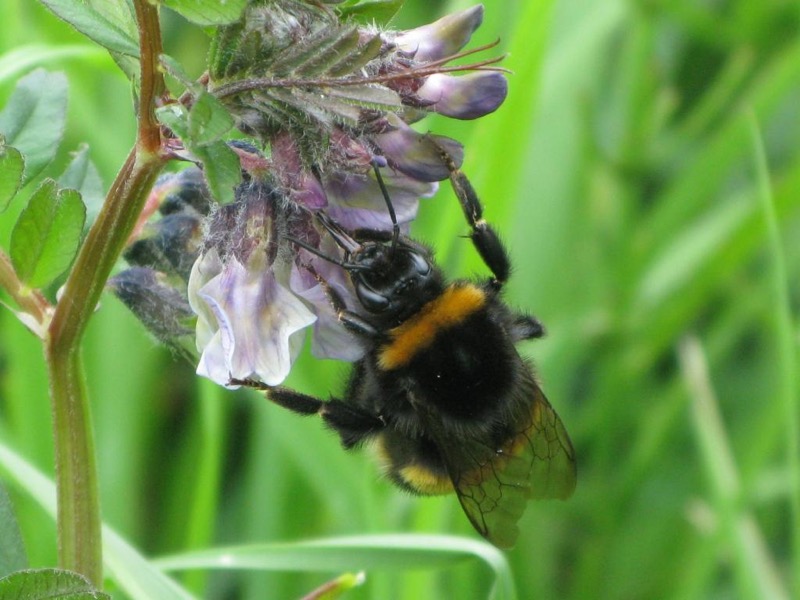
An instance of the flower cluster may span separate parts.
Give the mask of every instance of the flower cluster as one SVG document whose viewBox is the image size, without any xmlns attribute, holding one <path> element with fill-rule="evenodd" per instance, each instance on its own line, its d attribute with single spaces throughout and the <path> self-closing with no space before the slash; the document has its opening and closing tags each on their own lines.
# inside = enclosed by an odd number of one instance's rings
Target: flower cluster
<svg viewBox="0 0 800 600">
<path fill-rule="evenodd" d="M 442 151 L 458 166 L 464 151 L 456 140 L 414 131 L 409 125 L 431 112 L 469 120 L 494 111 L 506 97 L 507 85 L 502 73 L 486 67 L 492 60 L 470 66 L 466 75 L 450 75 L 446 63 L 463 48 L 483 19 L 480 5 L 408 32 L 385 32 L 333 19 L 332 12 L 313 3 L 276 0 L 251 2 L 241 23 L 220 30 L 212 56 L 208 88 L 226 105 L 242 131 L 270 150 L 266 157 L 250 144 L 230 143 L 242 162 L 243 180 L 231 205 L 215 206 L 200 182 L 202 172 L 194 166 L 165 180 L 153 191 L 162 217 L 126 254 L 129 262 L 139 266 L 116 276 L 113 288 L 161 340 L 184 334 L 188 305 L 196 318 L 196 347 L 200 353 L 198 373 L 224 385 L 231 379 L 257 379 L 271 386 L 283 382 L 303 342 L 302 331 L 313 325 L 312 352 L 319 357 L 356 361 L 362 352 L 357 340 L 339 324 L 328 297 L 334 292 L 350 309 L 359 310 L 349 278 L 343 269 L 292 243 L 296 239 L 330 257 L 341 253 L 328 235 L 317 230 L 312 214 L 321 210 L 346 229 L 389 230 L 392 225 L 382 194 L 371 168 L 380 165 L 399 222 L 405 230 L 416 215 L 420 198 L 429 198 L 451 173 Z M 169 310 L 153 311 L 154 300 L 142 291 L 149 286 L 161 291 Z M 178 296 L 168 294 L 163 272 L 186 282 Z"/>
</svg>

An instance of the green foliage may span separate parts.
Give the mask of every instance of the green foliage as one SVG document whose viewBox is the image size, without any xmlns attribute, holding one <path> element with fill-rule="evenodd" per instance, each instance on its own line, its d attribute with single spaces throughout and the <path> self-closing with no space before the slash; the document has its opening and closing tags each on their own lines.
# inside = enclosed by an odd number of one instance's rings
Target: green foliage
<svg viewBox="0 0 800 600">
<path fill-rule="evenodd" d="M 326 85 L 330 80 L 344 76 L 356 76 L 367 62 L 378 58 L 382 44 L 377 34 L 365 35 L 352 23 L 339 21 L 320 8 L 304 3 L 288 4 L 284 12 L 265 12 L 255 3 L 248 8 L 248 13 L 259 18 L 251 18 L 245 27 L 240 23 L 219 29 L 214 38 L 209 59 L 210 84 L 215 93 L 252 134 L 267 140 L 275 131 L 288 131 L 297 139 L 302 139 L 305 149 L 325 149 L 331 125 L 335 123 L 354 127 L 359 126 L 363 108 L 392 111 L 402 109 L 398 93 L 385 87 L 364 84 L 343 86 Z M 239 87 L 250 78 L 270 83 L 255 88 Z M 304 23 L 302 37 L 292 32 L 293 23 Z M 296 85 L 298 81 L 314 82 L 310 85 Z"/>
<path fill-rule="evenodd" d="M 45 179 L 32 195 L 26 207 L 21 214 L 13 230 L 10 245 L 10 255 L 18 276 L 25 283 L 33 288 L 43 287 L 57 277 L 71 264 L 79 245 L 85 220 L 85 207 L 78 192 L 70 189 L 59 189 L 57 183 L 51 179 Z"/>
<path fill-rule="evenodd" d="M 222 138 L 233 126 L 233 120 L 218 100 L 205 91 L 201 91 L 191 108 L 187 110 L 182 105 L 174 104 L 166 106 L 157 111 L 158 119 L 183 139 L 185 145 L 204 166 L 204 171 L 211 193 L 219 202 L 226 203 L 233 200 L 234 189 L 241 179 L 241 169 L 238 158 Z"/>
<path fill-rule="evenodd" d="M 474 46 L 501 37 L 512 73 L 508 100 L 495 114 L 476 123 L 425 122 L 422 128 L 459 137 L 466 146 L 466 170 L 486 204 L 486 216 L 507 240 L 516 267 L 506 293 L 511 304 L 530 311 L 546 323 L 547 339 L 523 347 L 575 442 L 579 462 L 577 494 L 567 502 L 531 503 L 516 548 L 507 554 L 511 584 L 522 598 L 797 597 L 798 306 L 800 306 L 800 10 L 794 2 L 566 0 L 487 4 L 486 21 Z M 261 570 L 262 567 L 187 571 L 183 582 L 200 597 L 297 598 L 330 579 L 330 571 L 367 569 L 365 583 L 344 598 L 480 598 L 490 596 L 498 573 L 417 538 L 413 561 L 389 532 L 471 533 L 455 498 L 409 498 L 379 478 L 367 452 L 344 454 L 335 438 L 314 419 L 298 419 L 261 398 L 199 386 L 191 369 L 156 347 L 112 297 L 95 314 L 84 354 L 97 431 L 104 517 L 121 535 L 106 533 L 108 568 L 122 597 L 181 597 L 144 556 L 171 555 L 172 566 L 207 552 L 220 563 L 253 550 L 255 562 L 309 560 L 308 570 Z M 72 89 L 64 149 L 86 140 L 103 182 L 111 181 L 133 139 L 129 83 L 109 59 L 73 46 L 65 26 L 27 0 L 10 0 L 0 25 L 0 62 L 25 43 L 38 50 L 35 65 L 64 69 Z M 7 311 L 0 312 L 0 437 L 47 472 L 53 468 L 41 350 Z M 49 154 L 63 132 L 65 103 L 41 98 L 65 93 L 64 79 L 28 76 L 24 92 L 12 92 L 10 71 L 0 69 L 0 122 L 7 143 L 23 151 L 29 180 L 53 160 L 59 167 L 71 160 L 62 154 Z M 462 234 L 467 230 L 456 202 L 448 190 L 423 204 L 413 234 L 434 244 L 448 274 L 486 273 Z M 22 494 L 15 504 L 33 566 L 54 564 L 53 522 Z M 287 384 L 323 396 L 339 392 L 348 368 L 303 356 Z M 25 137 L 9 128 L 9 106 L 52 114 Z M 406 27 L 432 20 L 438 3 L 408 0 L 396 18 Z M 206 50 L 194 44 L 178 52 L 184 25 L 172 22 L 166 32 L 167 51 L 182 61 Z M 320 538 L 333 565 L 322 570 L 299 539 Z M 77 156 L 60 184 L 87 193 Z M 8 240 L 20 203 L 14 202 L 0 220 L 0 240 Z M 336 545 L 337 536 L 368 534 L 357 546 Z M 35 480 L 3 471 L 16 490 Z M 1 168 L 0 182 L 14 180 L 14 169 Z M 204 120 L 196 130 L 217 132 Z"/>
<path fill-rule="evenodd" d="M 5 211 L 21 186 L 24 169 L 24 160 L 20 152 L 15 148 L 3 145 L 0 139 L 0 213 Z"/>
<path fill-rule="evenodd" d="M 399 10 L 403 4 L 403 0 L 346 0 L 336 6 L 336 10 L 344 16 L 353 18 L 363 22 L 368 22 L 387 23 Z"/>
<path fill-rule="evenodd" d="M 157 117 L 183 140 L 185 145 L 203 165 L 204 171 L 211 193 L 219 202 L 226 203 L 232 201 L 234 189 L 241 180 L 241 170 L 239 161 L 235 154 L 227 145 L 224 138 L 234 128 L 234 120 L 219 100 L 190 79 L 178 62 L 171 57 L 164 55 L 161 59 L 166 71 L 194 94 L 194 102 L 188 110 L 182 105 L 174 104 L 163 107 L 156 111 Z"/>
<path fill-rule="evenodd" d="M 63 73 L 49 73 L 38 68 L 20 80 L 0 115 L 0 134 L 4 134 L 7 145 L 12 145 L 24 154 L 26 167 L 23 183 L 26 183 L 41 172 L 54 158 L 59 144 L 64 134 L 67 104 L 67 82 Z"/>
<path fill-rule="evenodd" d="M 40 569 L 16 572 L 0 580 L 0 600 L 110 600 L 110 596 L 94 589 L 85 578 L 75 573 L 63 570 L 53 569 Z"/>
<path fill-rule="evenodd" d="M 103 548 L 104 560 L 108 571 L 118 587 L 132 600 L 151 600 L 155 598 L 166 600 L 191 600 L 192 596 L 155 568 L 152 562 L 147 560 L 115 532 L 109 528 L 105 528 L 103 535 Z M 54 484 L 23 459 L 8 448 L 0 443 L 0 470 L 5 478 L 21 489 L 46 513 L 49 518 L 54 519 L 56 514 L 56 496 Z"/>
<path fill-rule="evenodd" d="M 475 565 L 476 558 L 491 574 L 491 596 L 499 600 L 513 600 L 516 594 L 506 558 L 500 550 L 483 541 L 479 542 L 453 536 L 378 534 L 279 544 L 257 544 L 195 552 L 161 559 L 157 564 L 168 571 L 196 568 L 213 568 L 218 567 L 289 571 L 338 571 L 356 566 L 367 571 L 406 569 L 428 570 L 449 568 L 459 564 Z"/>
<path fill-rule="evenodd" d="M 225 2 L 219 2 L 219 0 L 163 0 L 164 5 L 177 12 L 189 20 L 199 25 L 222 25 L 234 22 L 238 20 L 247 3 L 247 0 L 229 0 Z"/>
<path fill-rule="evenodd" d="M 4 540 L 0 548 L 0 578 L 4 577 L 12 572 L 24 569 L 27 565 L 27 559 L 18 523 L 11 500 L 4 486 L 0 484 L 0 539 Z"/>
<path fill-rule="evenodd" d="M 95 42 L 113 52 L 138 58 L 139 52 L 138 43 L 134 34 L 136 30 L 134 18 L 127 3 L 123 0 L 119 0 L 115 2 L 105 2 L 101 10 L 96 9 L 92 4 L 79 0 L 41 0 L 45 5 L 56 15 L 71 25 L 77 30 Z M 104 8 L 105 14 L 101 12 Z"/>
<path fill-rule="evenodd" d="M 89 146 L 83 143 L 80 148 L 72 154 L 71 160 L 58 180 L 59 187 L 70 188 L 78 191 L 86 208 L 86 224 L 93 223 L 103 201 L 105 191 L 96 167 L 90 158 Z"/>
</svg>

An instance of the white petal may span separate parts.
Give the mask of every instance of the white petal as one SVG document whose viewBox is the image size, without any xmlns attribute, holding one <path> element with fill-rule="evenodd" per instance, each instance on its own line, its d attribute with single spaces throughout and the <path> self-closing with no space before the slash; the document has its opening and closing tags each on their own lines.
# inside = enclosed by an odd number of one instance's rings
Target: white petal
<svg viewBox="0 0 800 600">
<path fill-rule="evenodd" d="M 224 385 L 232 378 L 255 378 L 269 385 L 279 385 L 286 377 L 302 343 L 302 336 L 292 335 L 315 322 L 316 318 L 301 300 L 277 281 L 273 272 L 265 263 L 263 252 L 252 252 L 247 267 L 231 257 L 220 272 L 191 293 L 193 307 L 198 314 L 198 349 L 203 350 L 197 373 Z M 200 284 L 213 269 L 205 270 L 202 266 L 211 266 L 211 260 L 207 265 L 199 265 L 196 284 Z M 201 336 L 206 343 L 200 346 Z"/>
<path fill-rule="evenodd" d="M 198 350 L 202 351 L 210 343 L 212 338 L 219 329 L 214 314 L 209 307 L 198 295 L 199 290 L 214 277 L 222 271 L 222 263 L 215 248 L 208 252 L 199 256 L 192 268 L 187 288 L 188 299 L 191 308 L 198 316 L 196 327 L 196 345 Z"/>
</svg>

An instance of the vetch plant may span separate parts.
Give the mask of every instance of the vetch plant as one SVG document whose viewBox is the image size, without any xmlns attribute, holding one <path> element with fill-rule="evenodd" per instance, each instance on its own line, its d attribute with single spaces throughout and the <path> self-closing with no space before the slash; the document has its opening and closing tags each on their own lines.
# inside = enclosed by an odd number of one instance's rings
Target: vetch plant
<svg viewBox="0 0 800 600">
<path fill-rule="evenodd" d="M 307 328 L 312 328 L 314 354 L 353 362 L 364 351 L 336 319 L 325 286 L 330 286 L 348 307 L 357 307 L 352 285 L 342 269 L 289 242 L 294 239 L 327 255 L 338 251 L 321 232 L 313 216 L 321 209 L 345 229 L 391 230 L 393 224 L 372 168 L 381 165 L 399 224 L 406 232 L 421 199 L 430 197 L 461 163 L 464 151 L 458 141 L 413 129 L 410 125 L 432 112 L 459 119 L 473 119 L 494 111 L 504 101 L 508 87 L 497 57 L 458 65 L 451 62 L 487 48 L 462 50 L 482 20 L 483 8 L 478 5 L 417 29 L 397 33 L 372 24 L 373 17 L 393 13 L 399 2 L 322 2 L 311 0 L 242 0 L 226 3 L 173 0 L 164 3 L 196 24 L 210 27 L 213 40 L 206 73 L 195 82 L 178 62 L 162 52 L 159 7 L 145 0 L 111 2 L 101 5 L 43 0 L 45 7 L 108 50 L 134 83 L 138 136 L 91 224 L 80 191 L 92 194 L 92 170 L 86 166 L 86 151 L 80 152 L 59 179 L 39 178 L 55 154 L 65 124 L 66 84 L 64 76 L 37 69 L 21 79 L 0 117 L 0 210 L 28 195 L 7 249 L 0 251 L 0 283 L 14 302 L 13 311 L 43 343 L 50 381 L 57 471 L 59 565 L 86 578 L 74 589 L 102 588 L 102 560 L 96 460 L 80 348 L 88 322 L 107 286 L 137 315 L 155 337 L 197 364 L 197 373 L 225 386 L 231 379 L 256 379 L 268 385 L 280 384 L 289 373 Z M 174 79 L 183 92 L 170 94 L 164 74 Z M 130 267 L 110 277 L 122 254 Z M 159 176 L 168 165 L 190 165 Z"/>
</svg>

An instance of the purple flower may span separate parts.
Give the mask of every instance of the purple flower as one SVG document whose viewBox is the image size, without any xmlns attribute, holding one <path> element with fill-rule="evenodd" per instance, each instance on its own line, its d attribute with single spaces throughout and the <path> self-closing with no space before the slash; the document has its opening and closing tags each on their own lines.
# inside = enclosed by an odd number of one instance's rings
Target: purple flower
<svg viewBox="0 0 800 600">
<path fill-rule="evenodd" d="M 482 24 L 484 9 L 483 5 L 477 5 L 470 8 L 443 17 L 435 22 L 395 35 L 393 41 L 402 51 L 413 55 L 417 61 L 428 62 L 439 60 L 455 54 L 467 44 L 475 30 Z"/>
<path fill-rule="evenodd" d="M 484 16 L 480 4 L 408 32 L 390 32 L 337 20 L 332 10 L 304 2 L 273 0 L 249 4 L 240 23 L 219 29 L 210 60 L 208 90 L 228 108 L 240 130 L 270 151 L 264 154 L 248 143 L 230 142 L 240 161 L 244 177 L 232 204 L 214 206 L 197 167 L 161 181 L 153 202 L 160 202 L 161 221 L 142 230 L 145 239 L 136 241 L 126 255 L 131 263 L 153 270 L 135 279 L 138 297 L 169 299 L 177 316 L 187 303 L 196 317 L 195 338 L 199 359 L 196 372 L 226 386 L 231 379 L 254 379 L 277 386 L 285 379 L 301 347 L 305 328 L 312 328 L 312 353 L 319 357 L 355 361 L 364 353 L 359 341 L 340 324 L 332 302 L 333 295 L 351 311 L 361 311 L 347 271 L 302 246 L 339 261 L 343 252 L 315 222 L 314 214 L 321 210 L 345 229 L 391 230 L 392 222 L 372 165 L 379 165 L 398 221 L 405 233 L 416 216 L 420 199 L 431 197 L 463 159 L 463 146 L 453 139 L 413 130 L 410 124 L 433 112 L 459 119 L 474 119 L 498 109 L 508 92 L 505 76 L 492 66 L 494 59 L 457 68 L 446 65 L 466 44 Z M 178 296 L 167 292 L 161 272 L 170 274 L 172 283 L 189 278 Z"/>
<path fill-rule="evenodd" d="M 197 373 L 224 385 L 232 378 L 246 379 L 253 378 L 270 385 L 280 384 L 286 377 L 302 345 L 302 337 L 296 334 L 315 322 L 316 317 L 302 301 L 278 280 L 276 271 L 266 264 L 264 252 L 252 252 L 244 264 L 233 255 L 223 262 L 216 249 L 211 249 L 196 262 L 189 281 L 189 301 L 198 318 L 196 335 L 197 347 L 201 354 Z"/>
<path fill-rule="evenodd" d="M 497 109 L 504 100 L 507 94 L 508 87 L 506 78 L 499 72 L 478 72 L 456 77 L 443 74 L 435 74 L 428 77 L 417 93 L 420 98 L 429 102 L 429 107 L 437 112 L 446 116 L 461 119 L 475 119 L 492 112 Z"/>
<path fill-rule="evenodd" d="M 326 210 L 346 228 L 389 228 L 384 201 L 370 169 L 376 159 L 386 166 L 393 201 L 397 203 L 402 222 L 410 222 L 415 217 L 418 199 L 434 195 L 437 183 L 451 175 L 439 148 L 446 150 L 456 167 L 460 167 L 464 149 L 453 139 L 416 132 L 407 125 L 433 112 L 460 119 L 474 119 L 498 109 L 508 91 L 504 74 L 488 66 L 495 59 L 457 68 L 446 65 L 467 43 L 484 18 L 482 4 L 441 18 L 434 23 L 404 32 L 384 31 L 337 21 L 332 13 L 306 3 L 276 1 L 250 4 L 241 23 L 221 30 L 212 63 L 209 88 L 231 111 L 242 130 L 270 145 L 274 180 L 291 200 L 314 210 Z M 458 76 L 448 74 L 453 70 L 468 72 Z"/>
</svg>

